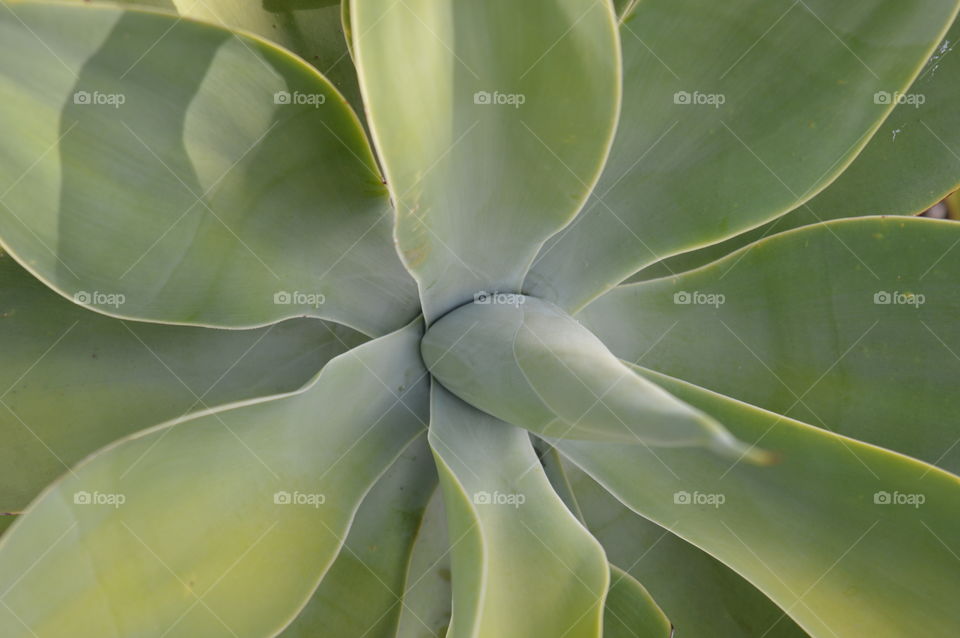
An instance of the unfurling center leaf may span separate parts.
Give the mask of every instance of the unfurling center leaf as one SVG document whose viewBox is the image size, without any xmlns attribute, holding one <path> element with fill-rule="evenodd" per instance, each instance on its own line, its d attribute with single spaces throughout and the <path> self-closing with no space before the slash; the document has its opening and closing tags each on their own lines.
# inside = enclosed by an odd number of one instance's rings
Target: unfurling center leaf
<svg viewBox="0 0 960 638">
<path fill-rule="evenodd" d="M 735 458 L 742 457 L 759 464 L 771 463 L 774 456 L 738 441 L 720 423 L 640 376 L 608 350 L 597 337 L 557 306 L 533 297 L 516 294 L 480 295 L 474 302 L 460 307 L 433 323 L 420 344 L 425 363 L 438 382 L 470 404 L 505 421 L 548 437 L 617 442 L 669 447 L 702 446 Z"/>
</svg>

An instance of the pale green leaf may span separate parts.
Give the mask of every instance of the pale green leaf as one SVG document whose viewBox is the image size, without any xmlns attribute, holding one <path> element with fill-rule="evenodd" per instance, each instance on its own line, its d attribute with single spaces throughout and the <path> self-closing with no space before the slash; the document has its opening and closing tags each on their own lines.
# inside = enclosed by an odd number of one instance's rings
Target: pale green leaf
<svg viewBox="0 0 960 638">
<path fill-rule="evenodd" d="M 603 638 L 671 638 L 674 633 L 670 621 L 644 587 L 628 573 L 611 564 L 611 582 L 604 610 Z"/>
<path fill-rule="evenodd" d="M 423 434 L 415 443 L 411 444 L 365 497 L 350 527 L 350 531 L 338 556 L 308 604 L 296 619 L 282 634 L 282 638 L 316 638 L 320 636 L 333 636 L 373 638 L 396 638 L 404 601 L 404 593 L 408 562 L 422 526 L 430 498 L 437 490 L 436 471 L 426 438 Z"/>
<path fill-rule="evenodd" d="M 564 462 L 561 470 L 573 494 L 587 526 L 604 547 L 611 562 L 625 567 L 650 593 L 676 627 L 678 636 L 709 636 L 713 638 L 741 638 L 745 636 L 771 638 L 804 638 L 808 635 L 789 618 L 782 618 L 782 610 L 747 581 L 711 556 L 660 526 L 634 513 L 573 464 Z"/>
<path fill-rule="evenodd" d="M 299 612 L 335 558 L 361 500 L 380 475 L 424 428 L 428 410 L 425 374 L 416 351 L 423 324 L 417 323 L 333 359 L 309 386 L 295 393 L 245 402 L 164 424 L 106 447 L 46 490 L 0 541 L 0 586 L 4 604 L 0 612 L 0 634 L 14 638 L 73 635 L 113 638 L 147 635 L 192 638 L 273 636 Z"/>
<path fill-rule="evenodd" d="M 746 453 L 756 462 L 768 460 L 762 451 L 751 450 L 730 436 L 722 425 L 639 376 L 612 354 L 598 338 L 553 304 L 520 295 L 502 295 L 463 306 L 443 317 L 429 328 L 420 346 L 424 361 L 436 380 L 463 400 L 493 416 L 542 435 L 578 439 L 614 441 L 659 446 L 704 446 L 737 458 Z"/>
<path fill-rule="evenodd" d="M 0 408 L 0 512 L 22 510 L 44 487 L 90 453 L 119 438 L 155 424 L 221 404 L 297 390 L 312 378 L 330 359 L 367 340 L 362 335 L 344 327 L 303 318 L 256 330 L 236 331 L 127 322 L 94 313 L 70 303 L 39 282 L 7 256 L 0 258 Z"/>
<path fill-rule="evenodd" d="M 341 0 L 202 0 L 172 0 L 182 15 L 205 20 L 228 27 L 251 31 L 294 52 L 315 67 L 337 87 L 358 114 L 363 112 L 358 83 L 341 20 Z"/>
<path fill-rule="evenodd" d="M 373 335 L 399 328 L 417 314 L 415 283 L 402 268 L 391 241 L 389 200 L 358 120 L 333 87 L 312 68 L 286 52 L 252 36 L 164 14 L 59 4 L 14 3 L 0 12 L 0 35 L 6 52 L 0 63 L 0 118 L 10 126 L 0 148 L 0 241 L 21 264 L 64 295 L 110 315 L 175 323 L 247 327 L 303 315 L 332 319 Z"/>
<path fill-rule="evenodd" d="M 421 522 L 421 526 L 410 555 L 396 638 L 444 638 L 451 619 L 452 603 L 450 545 L 447 531 L 447 521 L 442 491 L 438 489 L 431 498 Z"/>
<path fill-rule="evenodd" d="M 658 262 L 633 277 L 630 281 L 640 281 L 687 271 L 719 259 L 739 248 L 770 235 L 802 226 L 832 219 L 879 214 L 910 215 L 923 212 L 960 186 L 960 56 L 954 50 L 960 40 L 960 21 L 955 21 L 949 32 L 926 65 L 920 76 L 906 93 L 889 96 L 900 103 L 863 151 L 838 179 L 811 201 L 770 223 L 720 243 Z"/>
<path fill-rule="evenodd" d="M 448 636 L 454 638 L 496 636 L 500 638 L 528 638 L 532 636 L 565 636 L 569 638 L 600 638 L 602 631 L 602 608 L 609 581 L 608 566 L 601 547 L 576 520 L 550 486 L 526 432 L 481 413 L 433 383 L 429 439 L 436 458 L 448 514 L 453 574 L 453 617 Z"/>
<path fill-rule="evenodd" d="M 397 208 L 396 238 L 404 261 L 418 281 L 428 322 L 483 290 L 519 291 L 524 275 L 543 242 L 575 216 L 598 177 L 613 135 L 620 99 L 619 45 L 611 3 L 592 0 L 489 0 L 482 2 L 459 2 L 452 0 L 354 0 L 351 12 L 357 65 L 370 125 Z"/>
<path fill-rule="evenodd" d="M 348 41 L 341 18 L 341 0 L 261 0 L 255 1 L 233 0 L 115 0 L 120 4 L 136 7 L 153 7 L 177 13 L 185 17 L 203 20 L 229 28 L 250 31 L 295 53 L 318 69 L 346 98 L 359 115 L 363 111 L 356 74 L 348 49 Z"/>
<path fill-rule="evenodd" d="M 616 288 L 578 315 L 620 357 L 775 412 L 913 456 L 956 473 L 960 472 L 960 448 L 955 424 L 960 402 L 954 383 L 960 372 L 957 318 L 960 314 L 960 248 L 960 226 L 953 222 L 911 217 L 864 217 L 803 228 L 777 235 L 745 248 L 716 263 L 675 278 L 667 278 Z"/>
<path fill-rule="evenodd" d="M 544 248 L 523 289 L 574 311 L 643 267 L 672 255 L 726 239 L 792 210 L 828 185 L 853 159 L 894 106 L 875 103 L 875 93 L 905 91 L 952 22 L 958 5 L 954 0 L 862 0 L 854 3 L 825 0 L 770 1 L 642 0 L 621 28 L 624 54 L 624 103 L 617 138 L 595 195 L 577 219 Z"/>
<path fill-rule="evenodd" d="M 960 503 L 960 481 L 954 476 L 910 458 L 828 432 L 652 372 L 645 375 L 732 428 L 733 433 L 746 440 L 759 441 L 782 454 L 782 463 L 768 468 L 735 463 L 696 450 L 646 449 L 642 447 L 566 440 L 555 442 L 560 450 L 629 507 L 716 557 L 763 591 L 813 637 L 864 636 L 899 638 L 906 636 L 950 636 L 960 624 L 960 573 L 956 542 L 960 529 L 956 513 Z"/>
</svg>

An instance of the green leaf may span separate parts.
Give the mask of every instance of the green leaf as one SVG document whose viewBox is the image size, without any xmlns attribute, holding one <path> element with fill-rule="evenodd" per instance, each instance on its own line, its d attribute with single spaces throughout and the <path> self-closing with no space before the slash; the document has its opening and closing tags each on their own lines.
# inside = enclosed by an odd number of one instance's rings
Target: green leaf
<svg viewBox="0 0 960 638">
<path fill-rule="evenodd" d="M 295 393 L 240 403 L 158 426 L 105 448 L 45 491 L 0 541 L 0 591 L 4 592 L 0 629 L 2 636 L 71 635 L 125 638 L 137 635 L 203 637 L 276 635 L 305 604 L 337 554 L 357 507 L 373 483 L 425 426 L 427 415 L 426 376 L 416 352 L 423 325 L 418 322 L 396 333 L 361 346 L 331 361 L 308 387 Z"/>
<path fill-rule="evenodd" d="M 786 2 L 750 0 L 717 3 L 706 0 L 643 0 L 621 28 L 624 53 L 624 105 L 614 149 L 594 196 L 578 219 L 544 248 L 523 289 L 573 311 L 647 265 L 672 255 L 726 239 L 791 211 L 829 184 L 855 157 L 894 106 L 874 103 L 876 91 L 905 91 L 953 20 L 958 3 L 940 0 L 869 0 L 853 3 L 813 0 Z"/>
<path fill-rule="evenodd" d="M 205 0 L 196 2 L 189 0 L 117 0 L 131 7 L 154 7 L 171 11 L 188 18 L 202 20 L 228 28 L 249 31 L 281 46 L 301 57 L 320 71 L 346 98 L 357 113 L 363 113 L 356 73 L 348 50 L 348 41 L 341 18 L 340 0 L 261 0 L 257 2 L 246 2 L 242 0 Z"/>
<path fill-rule="evenodd" d="M 737 571 L 782 607 L 810 636 L 871 636 L 897 638 L 910 635 L 949 636 L 959 624 L 960 612 L 956 604 L 960 589 L 956 541 L 960 532 L 956 511 L 960 504 L 960 484 L 956 477 L 927 464 L 816 428 L 651 372 L 645 374 L 685 400 L 731 426 L 734 433 L 747 440 L 759 440 L 782 453 L 782 463 L 769 468 L 729 462 L 697 450 L 646 449 L 642 447 L 566 440 L 555 442 L 560 450 L 630 508 L 696 545 Z"/>
<path fill-rule="evenodd" d="M 452 601 L 450 546 L 447 531 L 447 521 L 441 489 L 437 489 L 432 496 L 422 520 L 420 529 L 410 554 L 396 638 L 443 638 L 451 621 Z"/>
<path fill-rule="evenodd" d="M 345 97 L 357 113 L 363 113 L 363 108 L 356 72 L 351 59 L 341 19 L 341 0 L 262 0 L 255 2 L 240 0 L 204 0 L 200 3 L 189 0 L 173 0 L 182 15 L 253 32 L 297 54 L 320 71 Z"/>
<path fill-rule="evenodd" d="M 644 587 L 630 575 L 616 566 L 610 565 L 611 584 L 605 604 L 603 638 L 634 638 L 641 636 L 652 638 L 671 638 L 674 631 L 669 620 Z"/>
<path fill-rule="evenodd" d="M 735 250 L 772 234 L 831 219 L 879 214 L 910 215 L 923 212 L 960 186 L 960 75 L 960 55 L 953 52 L 960 37 L 960 21 L 955 21 L 949 32 L 908 92 L 890 98 L 902 100 L 864 150 L 838 179 L 811 201 L 770 223 L 720 243 L 658 262 L 630 280 L 639 281 L 684 272 L 719 259 Z"/>
<path fill-rule="evenodd" d="M 436 458 L 448 516 L 453 570 L 453 617 L 448 637 L 495 636 L 502 638 L 563 635 L 570 638 L 599 638 L 602 633 L 602 608 L 609 581 L 607 562 L 600 546 L 567 510 L 546 479 L 527 433 L 476 410 L 433 383 L 429 439 Z"/>
<path fill-rule="evenodd" d="M 40 283 L 9 257 L 0 256 L 0 350 L 3 354 L 0 381 L 0 512 L 21 510 L 47 485 L 85 456 L 119 438 L 152 425 L 213 406 L 296 390 L 310 380 L 330 359 L 367 340 L 362 335 L 344 327 L 302 318 L 255 331 L 234 331 L 125 322 L 94 313 L 70 303 Z"/>
<path fill-rule="evenodd" d="M 960 38 L 960 21 L 955 21 L 917 79 L 906 92 L 897 95 L 883 94 L 878 97 L 902 102 L 893 112 L 854 163 L 829 187 L 809 202 L 808 206 L 818 219 L 884 214 L 910 215 L 922 212 L 960 187 L 960 55 L 954 51 Z"/>
<path fill-rule="evenodd" d="M 562 463 L 562 473 L 568 478 L 589 530 L 603 545 L 610 561 L 628 568 L 628 572 L 646 586 L 652 596 L 677 628 L 680 636 L 709 636 L 713 638 L 739 638 L 762 635 L 766 638 L 804 638 L 808 636 L 790 618 L 782 618 L 782 610 L 746 580 L 711 556 L 665 529 L 631 511 L 572 463 Z"/>
<path fill-rule="evenodd" d="M 611 3 L 592 0 L 490 0 L 483 2 L 455 2 L 451 0 L 369 0 L 352 4 L 356 60 L 369 121 L 397 209 L 396 237 L 404 261 L 419 283 L 428 322 L 463 303 L 480 290 L 519 291 L 525 273 L 543 242 L 575 216 L 597 179 L 609 147 L 619 107 L 619 45 Z"/>
<path fill-rule="evenodd" d="M 340 553 L 306 607 L 282 634 L 282 638 L 315 638 L 320 635 L 373 638 L 396 638 L 403 601 L 408 561 L 422 525 L 429 499 L 437 490 L 436 470 L 424 435 L 410 446 L 376 484 L 361 504 Z"/>
<path fill-rule="evenodd" d="M 403 270 L 391 242 L 389 200 L 358 121 L 332 86 L 307 64 L 262 40 L 174 16 L 101 7 L 15 3 L 0 13 L 0 35 L 8 52 L 0 63 L 0 117 L 11 130 L 0 147 L 0 237 L 6 249 L 28 269 L 64 295 L 110 315 L 173 323 L 249 327 L 303 315 L 332 319 L 373 335 L 398 328 L 417 314 L 415 283 Z"/>
<path fill-rule="evenodd" d="M 957 279 L 960 274 L 960 224 L 923 218 L 867 218 L 836 221 L 788 232 L 764 240 L 707 267 L 680 276 L 621 287 L 604 296 L 578 316 L 601 337 L 617 356 L 746 402 L 925 460 L 955 473 L 960 472 L 960 450 L 954 425 L 957 409 L 954 381 L 960 373 L 960 346 L 956 326 L 960 303 Z"/>
<path fill-rule="evenodd" d="M 521 295 L 501 295 L 461 307 L 443 317 L 430 327 L 420 345 L 423 359 L 434 378 L 461 399 L 488 414 L 541 435 L 579 439 L 618 441 L 658 446 L 704 446 L 736 458 L 747 453 L 754 462 L 768 461 L 763 451 L 751 450 L 731 437 L 722 425 L 637 375 L 613 355 L 598 338 L 553 304 Z"/>
</svg>

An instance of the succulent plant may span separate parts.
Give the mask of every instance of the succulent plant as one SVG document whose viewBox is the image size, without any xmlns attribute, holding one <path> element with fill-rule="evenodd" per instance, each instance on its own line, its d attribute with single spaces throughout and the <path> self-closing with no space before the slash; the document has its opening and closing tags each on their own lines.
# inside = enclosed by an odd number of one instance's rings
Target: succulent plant
<svg viewBox="0 0 960 638">
<path fill-rule="evenodd" d="M 13 638 L 267 637 L 395 638 L 848 637 L 956 636 L 960 628 L 960 452 L 958 424 L 960 224 L 915 216 L 960 187 L 958 3 L 946 0 L 776 1 L 634 0 L 165 0 L 115 5 L 0 1 L 0 357 L 0 508 L 9 527 L 0 539 L 0 635 Z"/>
</svg>

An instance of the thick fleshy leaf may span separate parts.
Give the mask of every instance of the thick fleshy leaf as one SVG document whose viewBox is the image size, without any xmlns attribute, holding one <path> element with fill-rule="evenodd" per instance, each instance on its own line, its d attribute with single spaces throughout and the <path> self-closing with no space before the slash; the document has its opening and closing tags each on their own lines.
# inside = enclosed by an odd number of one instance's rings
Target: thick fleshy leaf
<svg viewBox="0 0 960 638">
<path fill-rule="evenodd" d="M 409 558 L 402 605 L 395 638 L 441 638 L 445 636 L 452 618 L 452 570 L 446 512 L 444 506 L 442 490 L 438 487 L 428 504 Z"/>
<path fill-rule="evenodd" d="M 296 53 L 315 67 L 334 84 L 358 114 L 363 111 L 355 69 L 351 60 L 341 18 L 341 0 L 262 0 L 258 2 L 239 0 L 204 0 L 200 3 L 189 0 L 173 0 L 182 15 L 207 20 L 228 27 L 249 30 Z"/>
<path fill-rule="evenodd" d="M 202 328 L 131 323 L 100 315 L 68 302 L 35 279 L 8 256 L 0 257 L 0 439 L 0 512 L 21 510 L 47 485 L 87 455 L 117 439 L 157 423 L 222 404 L 297 390 L 313 377 L 327 361 L 366 340 L 362 335 L 346 328 L 316 320 L 298 319 L 252 331 L 231 331 Z"/>
<path fill-rule="evenodd" d="M 457 2 L 453 0 L 354 0 L 351 12 L 357 66 L 371 128 L 397 208 L 396 238 L 405 263 L 418 281 L 428 321 L 467 301 L 480 290 L 518 291 L 529 266 L 543 242 L 576 214 L 596 181 L 610 145 L 619 106 L 619 46 L 611 3 L 592 0 L 488 0 L 484 2 Z"/>
<path fill-rule="evenodd" d="M 910 635 L 949 636 L 960 626 L 960 575 L 955 545 L 960 529 L 956 513 L 960 503 L 960 480 L 925 463 L 807 425 L 651 372 L 645 374 L 685 400 L 731 426 L 736 435 L 782 451 L 782 463 L 768 468 L 726 461 L 697 450 L 656 450 L 656 455 L 643 447 L 563 440 L 556 447 L 629 507 L 718 558 L 767 594 L 812 636 L 871 636 L 897 638 Z"/>
<path fill-rule="evenodd" d="M 537 438 L 533 442 L 545 473 L 553 488 L 564 503 L 580 522 L 587 526 L 587 522 L 579 505 L 578 500 L 568 476 L 569 470 L 578 471 L 580 470 L 565 460 L 556 449 L 543 439 Z"/>
<path fill-rule="evenodd" d="M 420 439 L 409 447 L 381 478 L 365 498 L 353 521 L 340 553 L 310 601 L 293 623 L 282 634 L 282 638 L 316 638 L 320 636 L 379 638 L 396 638 L 403 601 L 403 595 L 409 559 L 423 522 L 428 501 L 437 490 L 436 471 L 426 438 L 423 434 Z"/>
<path fill-rule="evenodd" d="M 658 262 L 635 276 L 630 281 L 640 281 L 687 271 L 719 259 L 741 247 L 776 233 L 831 219 L 879 214 L 910 215 L 923 212 L 960 186 L 960 80 L 960 55 L 953 52 L 960 38 L 960 21 L 955 21 L 944 41 L 937 49 L 907 93 L 891 94 L 889 99 L 901 102 L 863 151 L 838 179 L 816 197 L 799 208 L 776 220 L 723 242 Z M 881 92 L 880 99 L 888 99 Z"/>
<path fill-rule="evenodd" d="M 259 39 L 169 15 L 102 7 L 15 3 L 0 12 L 0 33 L 6 52 L 0 64 L 0 116 L 10 130 L 0 148 L 0 239 L 14 257 L 63 295 L 108 314 L 163 322 L 244 327 L 305 315 L 333 319 L 373 335 L 398 328 L 417 314 L 415 283 L 403 270 L 391 242 L 388 198 L 358 120 L 329 83 L 304 62 Z"/>
<path fill-rule="evenodd" d="M 358 114 L 363 112 L 355 69 L 349 56 L 347 35 L 341 22 L 340 0 L 262 0 L 258 2 L 246 2 L 242 0 L 118 0 L 118 4 L 125 4 L 135 7 L 153 7 L 175 12 L 185 17 L 203 20 L 229 28 L 250 31 L 295 53 L 314 66 L 337 87 Z"/>
<path fill-rule="evenodd" d="M 882 127 L 855 161 L 838 179 L 809 203 L 809 208 L 821 219 L 879 214 L 913 214 L 922 212 L 960 187 L 960 54 L 954 52 L 960 38 L 960 21 L 956 21 L 919 76 L 906 93 L 881 93 L 877 99 L 894 101 L 899 103 Z"/>
<path fill-rule="evenodd" d="M 925 460 L 956 473 L 960 472 L 960 448 L 955 423 L 960 401 L 953 387 L 960 370 L 957 318 L 960 313 L 960 248 L 960 226 L 954 222 L 910 217 L 865 217 L 812 226 L 768 238 L 707 267 L 677 277 L 624 286 L 609 293 L 578 315 L 618 356 L 755 405 Z"/>
<path fill-rule="evenodd" d="M 448 538 L 446 512 L 444 507 L 442 491 L 437 488 L 427 506 L 409 560 L 396 638 L 439 638 L 444 636 L 451 621 L 452 601 L 450 545 Z"/>
<path fill-rule="evenodd" d="M 447 636 L 453 638 L 488 636 L 526 638 L 530 636 L 565 636 L 571 638 L 599 638 L 602 634 L 602 611 L 609 580 L 608 566 L 601 547 L 566 508 L 550 486 L 526 432 L 476 410 L 433 383 L 429 439 L 436 458 L 448 516 L 453 572 L 453 619 Z"/>
<path fill-rule="evenodd" d="M 676 628 L 679 636 L 709 636 L 713 638 L 738 638 L 760 636 L 767 638 L 804 638 L 808 635 L 789 618 L 782 618 L 782 610 L 746 580 L 711 556 L 660 526 L 638 515 L 618 501 L 585 473 L 571 463 L 564 462 L 560 471 L 588 528 L 604 547 L 611 562 L 620 565 L 645 586 Z M 551 475 L 551 483 L 556 486 L 556 475 Z"/>
<path fill-rule="evenodd" d="M 673 631 L 670 621 L 644 587 L 628 573 L 611 564 L 611 583 L 605 604 L 603 634 L 603 638 L 636 638 L 640 636 L 647 638 L 671 638 Z"/>
<path fill-rule="evenodd" d="M 874 99 L 876 92 L 904 92 L 954 19 L 957 2 L 940 0 L 866 0 L 850 4 L 819 0 L 788 2 L 749 0 L 717 3 L 706 0 L 642 0 L 622 27 L 624 58 L 624 104 L 617 139 L 593 200 L 570 226 L 544 247 L 523 289 L 573 311 L 651 262 L 728 238 L 788 212 L 829 184 L 855 156 L 894 106 Z"/>
<path fill-rule="evenodd" d="M 102 450 L 45 491 L 0 541 L 0 588 L 4 593 L 0 634 L 13 637 L 74 635 L 125 638 L 139 635 L 256 637 L 275 634 L 292 619 L 308 599 L 337 554 L 359 504 L 373 483 L 423 429 L 428 409 L 425 374 L 416 352 L 423 325 L 417 323 L 335 358 L 308 387 L 295 393 L 240 403 L 152 428 Z"/>
<path fill-rule="evenodd" d="M 764 454 L 736 441 L 720 424 L 642 378 L 614 356 L 598 338 L 553 304 L 522 295 L 510 295 L 509 304 L 492 300 L 464 305 L 432 324 L 421 343 L 423 359 L 434 378 L 452 393 L 480 410 L 512 424 L 547 436 L 646 444 L 658 446 L 704 446 L 736 458 L 749 453 L 756 462 L 763 462 Z"/>
</svg>

